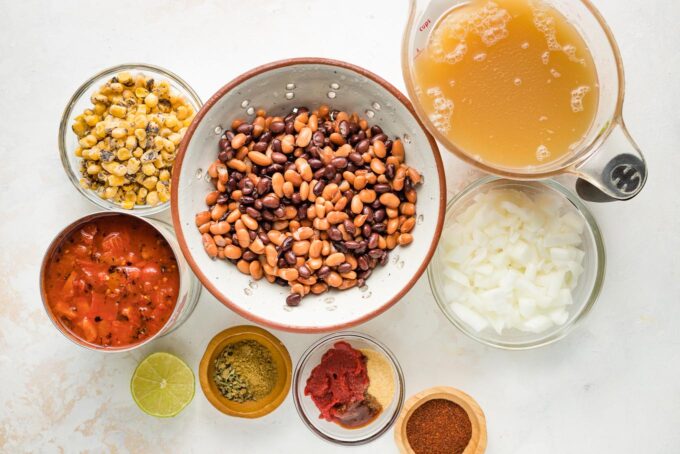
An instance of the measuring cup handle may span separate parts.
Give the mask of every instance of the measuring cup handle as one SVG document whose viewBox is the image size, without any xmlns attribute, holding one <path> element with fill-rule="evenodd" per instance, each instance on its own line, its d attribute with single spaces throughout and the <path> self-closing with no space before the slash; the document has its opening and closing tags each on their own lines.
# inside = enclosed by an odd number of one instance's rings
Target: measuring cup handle
<svg viewBox="0 0 680 454">
<path fill-rule="evenodd" d="M 596 152 L 584 162 L 575 167 L 572 171 L 579 177 L 576 186 L 579 196 L 585 200 L 596 202 L 603 202 L 628 200 L 636 196 L 645 185 L 647 177 L 647 169 L 645 160 L 637 145 L 628 132 L 623 121 L 619 120 Z"/>
</svg>

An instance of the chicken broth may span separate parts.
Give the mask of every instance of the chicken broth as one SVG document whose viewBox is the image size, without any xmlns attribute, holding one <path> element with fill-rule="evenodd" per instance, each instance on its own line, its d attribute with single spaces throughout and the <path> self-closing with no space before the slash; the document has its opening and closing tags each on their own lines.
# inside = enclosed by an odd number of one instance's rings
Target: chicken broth
<svg viewBox="0 0 680 454">
<path fill-rule="evenodd" d="M 427 45 L 415 59 L 415 78 L 418 99 L 435 127 L 459 148 L 471 157 L 491 166 L 514 169 L 538 166 L 559 160 L 574 151 L 589 131 L 597 110 L 599 93 L 598 78 L 592 55 L 583 38 L 561 13 L 542 2 L 526 0 L 472 0 L 448 12 L 434 27 Z"/>
</svg>

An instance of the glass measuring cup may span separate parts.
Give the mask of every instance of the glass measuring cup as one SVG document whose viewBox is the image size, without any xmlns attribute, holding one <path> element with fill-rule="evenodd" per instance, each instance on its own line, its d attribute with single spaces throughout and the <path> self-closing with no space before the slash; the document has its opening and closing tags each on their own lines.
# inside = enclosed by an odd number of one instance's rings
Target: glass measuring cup
<svg viewBox="0 0 680 454">
<path fill-rule="evenodd" d="M 646 182 L 647 174 L 645 159 L 627 130 L 622 115 L 623 98 L 625 93 L 623 67 L 620 53 L 611 31 L 601 15 L 588 0 L 542 0 L 564 15 L 570 23 L 576 27 L 589 47 L 596 65 L 600 88 L 597 110 L 593 123 L 585 137 L 574 150 L 563 158 L 540 166 L 517 168 L 505 168 L 475 159 L 473 150 L 464 150 L 436 128 L 419 102 L 414 74 L 414 63 L 421 50 L 426 47 L 430 34 L 440 20 L 452 9 L 469 2 L 465 0 L 410 0 L 410 10 L 402 44 L 402 70 L 408 92 L 418 114 L 430 132 L 450 151 L 468 163 L 487 172 L 507 178 L 521 180 L 543 179 L 566 173 L 576 175 L 579 179 L 577 190 L 583 198 L 594 201 L 631 199 L 640 192 Z"/>
</svg>

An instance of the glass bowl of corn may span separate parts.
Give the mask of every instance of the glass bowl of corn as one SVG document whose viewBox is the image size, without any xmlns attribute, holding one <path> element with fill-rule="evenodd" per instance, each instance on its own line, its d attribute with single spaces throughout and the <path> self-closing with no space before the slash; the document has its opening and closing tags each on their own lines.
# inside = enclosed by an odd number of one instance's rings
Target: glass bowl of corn
<svg viewBox="0 0 680 454">
<path fill-rule="evenodd" d="M 140 215 L 150 215 L 166 210 L 169 205 L 174 160 L 184 133 L 202 104 L 196 92 L 182 79 L 170 71 L 149 64 L 123 64 L 100 71 L 82 84 L 69 100 L 61 119 L 59 131 L 59 145 L 61 161 L 69 179 L 80 193 L 96 205 L 107 210 L 126 211 L 133 210 Z"/>
</svg>

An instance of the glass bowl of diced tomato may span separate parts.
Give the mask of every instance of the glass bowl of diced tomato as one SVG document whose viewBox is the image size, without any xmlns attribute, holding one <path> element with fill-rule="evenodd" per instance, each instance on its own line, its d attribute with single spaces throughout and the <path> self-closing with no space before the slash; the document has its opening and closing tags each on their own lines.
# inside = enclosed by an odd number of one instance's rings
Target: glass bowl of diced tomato
<svg viewBox="0 0 680 454">
<path fill-rule="evenodd" d="M 58 330 L 73 342 L 86 348 L 101 351 L 127 351 L 138 347 L 177 328 L 189 317 L 200 295 L 201 286 L 183 258 L 171 227 L 160 221 L 118 212 L 99 212 L 80 218 L 63 229 L 50 244 L 42 262 L 40 278 L 41 294 L 46 312 Z"/>
</svg>

